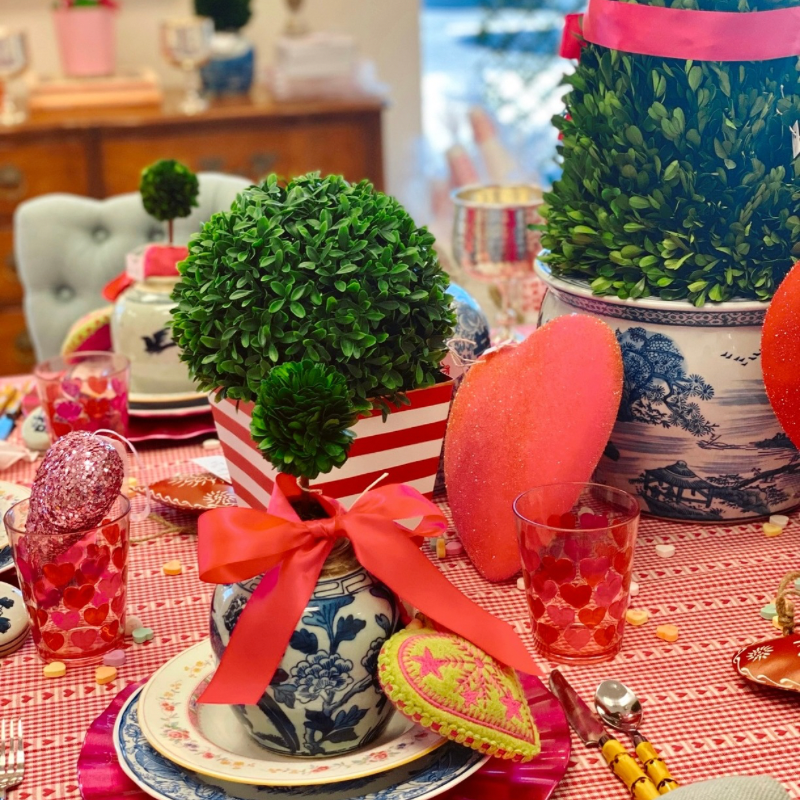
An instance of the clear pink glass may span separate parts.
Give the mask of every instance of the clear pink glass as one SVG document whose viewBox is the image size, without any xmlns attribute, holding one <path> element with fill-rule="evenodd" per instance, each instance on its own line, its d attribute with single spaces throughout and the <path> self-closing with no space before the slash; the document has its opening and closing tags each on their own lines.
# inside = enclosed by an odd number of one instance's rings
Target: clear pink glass
<svg viewBox="0 0 800 800">
<path fill-rule="evenodd" d="M 72 533 L 29 533 L 25 531 L 30 501 L 26 499 L 12 506 L 5 514 L 4 521 L 13 551 L 19 582 L 31 621 L 32 635 L 40 657 L 47 662 L 93 663 L 100 660 L 102 654 L 119 646 L 124 635 L 127 581 L 127 564 L 129 544 L 130 502 L 120 495 L 101 524 L 94 528 Z"/>
<path fill-rule="evenodd" d="M 37 365 L 34 372 L 37 382 L 40 399 L 44 409 L 50 435 L 53 441 L 74 430 L 92 431 L 110 429 L 125 437 L 128 426 L 128 398 L 130 365 L 128 359 L 122 355 L 109 352 L 86 351 L 53 358 Z"/>
<path fill-rule="evenodd" d="M 540 654 L 552 661 L 575 664 L 595 663 L 613 658 L 621 648 L 629 599 L 633 557 L 640 512 L 636 499 L 626 492 L 598 484 L 564 483 L 533 488 L 518 497 L 514 504 L 526 592 L 533 626 L 534 645 Z"/>
</svg>

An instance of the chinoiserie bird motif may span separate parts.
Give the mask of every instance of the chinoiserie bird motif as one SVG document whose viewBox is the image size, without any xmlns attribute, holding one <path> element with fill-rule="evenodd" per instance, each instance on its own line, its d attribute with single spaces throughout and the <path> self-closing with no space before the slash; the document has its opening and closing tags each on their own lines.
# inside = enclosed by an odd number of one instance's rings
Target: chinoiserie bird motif
<svg viewBox="0 0 800 800">
<path fill-rule="evenodd" d="M 141 337 L 145 343 L 146 352 L 150 354 L 157 354 L 169 348 L 177 345 L 169 336 L 169 330 L 166 328 L 156 331 L 152 336 L 145 336 Z"/>
</svg>

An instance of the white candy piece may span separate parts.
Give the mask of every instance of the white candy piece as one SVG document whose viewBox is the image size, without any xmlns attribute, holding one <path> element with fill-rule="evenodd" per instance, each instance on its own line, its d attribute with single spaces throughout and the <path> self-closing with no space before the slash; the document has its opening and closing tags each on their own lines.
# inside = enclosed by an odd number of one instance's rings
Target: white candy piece
<svg viewBox="0 0 800 800">
<path fill-rule="evenodd" d="M 520 576 L 517 580 L 517 589 L 523 591 L 525 590 L 525 585 L 524 578 Z"/>
<path fill-rule="evenodd" d="M 220 442 L 218 439 L 212 438 L 211 439 L 207 439 L 202 442 L 203 449 L 210 450 L 216 449 L 220 447 Z"/>
<path fill-rule="evenodd" d="M 126 616 L 125 633 L 126 636 L 132 636 L 133 631 L 143 627 L 143 623 L 137 616 L 133 615 Z"/>
<path fill-rule="evenodd" d="M 663 558 L 670 558 L 674 556 L 676 549 L 674 545 L 670 544 L 660 544 L 655 546 L 655 550 L 657 554 Z"/>
<path fill-rule="evenodd" d="M 774 525 L 784 528 L 787 527 L 790 521 L 789 517 L 784 515 L 773 515 L 769 517 L 769 522 Z"/>
<path fill-rule="evenodd" d="M 638 583 L 631 581 L 629 593 L 631 597 L 635 597 L 639 595 L 640 589 Z"/>
</svg>

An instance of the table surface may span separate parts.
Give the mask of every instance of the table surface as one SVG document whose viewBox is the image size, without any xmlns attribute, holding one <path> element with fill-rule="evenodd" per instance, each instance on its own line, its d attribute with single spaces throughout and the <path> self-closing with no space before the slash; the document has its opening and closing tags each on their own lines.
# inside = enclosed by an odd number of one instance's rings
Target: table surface
<svg viewBox="0 0 800 800">
<path fill-rule="evenodd" d="M 784 573 L 799 566 L 800 520 L 796 516 L 783 536 L 768 540 L 757 523 L 741 525 L 685 525 L 642 519 L 633 574 L 642 591 L 634 603 L 652 614 L 649 624 L 627 630 L 622 651 L 615 661 L 592 667 L 562 668 L 570 681 L 588 701 L 600 680 L 613 677 L 633 686 L 645 702 L 645 732 L 666 757 L 673 775 L 683 784 L 728 774 L 768 774 L 780 780 L 793 798 L 800 798 L 800 730 L 797 695 L 748 684 L 732 670 L 731 657 L 741 646 L 779 634 L 758 613 L 771 600 Z M 31 639 L 15 654 L 0 661 L 0 718 L 22 717 L 25 726 L 26 772 L 24 783 L 9 796 L 14 800 L 67 800 L 81 796 L 76 781 L 76 761 L 86 728 L 123 687 L 145 678 L 175 654 L 207 637 L 211 587 L 198 581 L 195 547 L 196 517 L 156 505 L 149 519 L 133 526 L 128 609 L 156 632 L 152 642 L 131 646 L 116 683 L 100 686 L 94 683 L 94 667 L 73 668 L 63 679 L 46 680 Z M 512 623 L 530 646 L 530 627 L 524 597 L 514 580 L 492 585 L 480 578 L 466 557 L 452 557 L 436 562 L 452 582 L 488 610 Z M 627 794 L 594 751 L 585 749 L 575 738 L 570 769 L 554 796 L 555 800 L 622 800 Z M 198 444 L 175 447 L 149 447 L 142 452 L 145 474 L 137 477 L 151 482 L 171 475 L 203 471 L 191 459 L 221 452 L 203 450 Z M 0 474 L 2 480 L 30 484 L 36 465 L 20 464 Z M 656 624 L 674 623 L 680 628 L 680 639 L 672 645 L 655 638 Z M 162 563 L 178 558 L 185 567 L 181 576 L 167 577 L 160 572 Z M 659 543 L 675 543 L 676 555 L 668 561 L 656 555 L 654 548 Z"/>
</svg>

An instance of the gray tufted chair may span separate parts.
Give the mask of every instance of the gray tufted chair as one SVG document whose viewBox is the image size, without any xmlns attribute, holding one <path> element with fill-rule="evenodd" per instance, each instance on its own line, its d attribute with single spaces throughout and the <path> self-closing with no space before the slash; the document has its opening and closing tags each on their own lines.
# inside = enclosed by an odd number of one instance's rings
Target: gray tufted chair
<svg viewBox="0 0 800 800">
<path fill-rule="evenodd" d="M 19 204 L 14 215 L 14 244 L 19 276 L 24 289 L 24 310 L 38 361 L 56 355 L 70 327 L 82 315 L 108 304 L 100 294 L 105 284 L 124 270 L 126 254 L 143 243 L 166 240 L 166 226 L 156 221 L 145 212 L 138 192 L 100 200 L 67 194 L 49 194 Z M 239 191 L 251 184 L 249 179 L 214 173 L 199 173 L 199 205 L 188 218 L 175 221 L 175 241 L 182 244 L 215 212 L 228 209 Z"/>
</svg>

